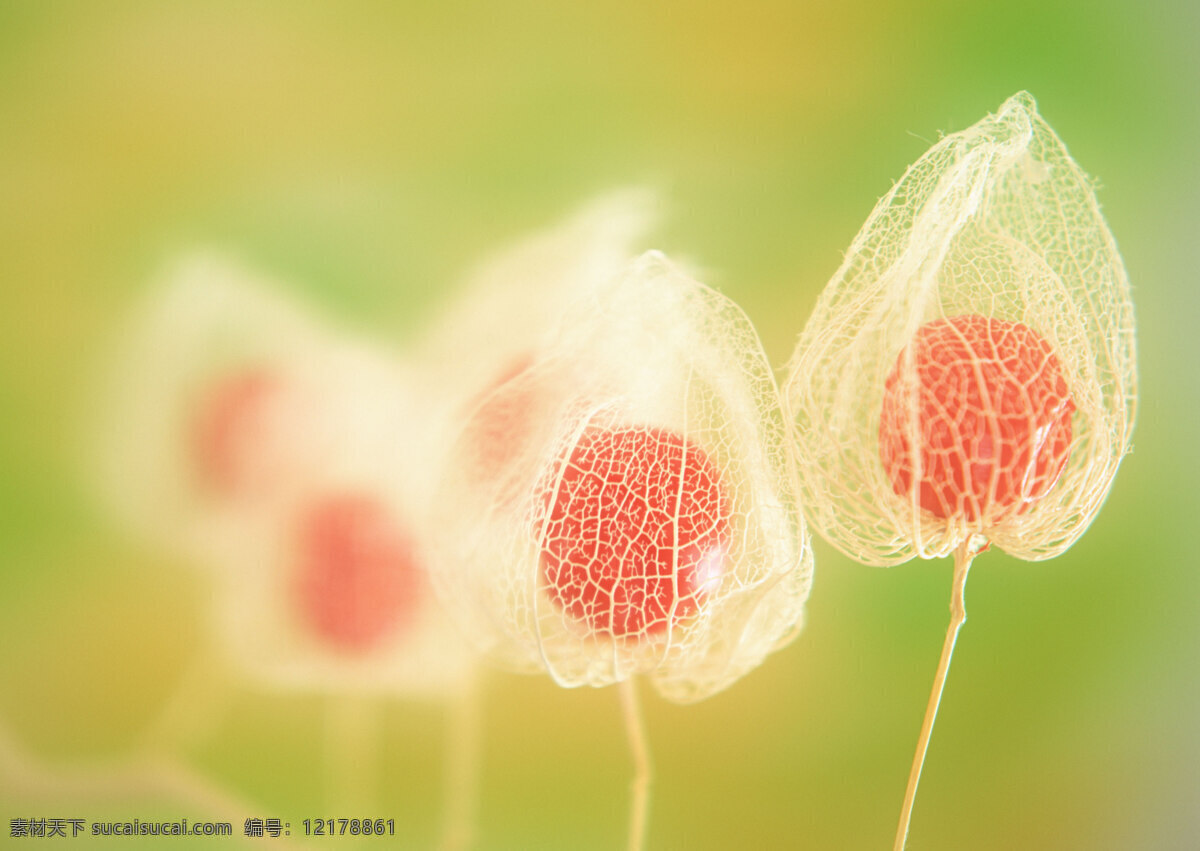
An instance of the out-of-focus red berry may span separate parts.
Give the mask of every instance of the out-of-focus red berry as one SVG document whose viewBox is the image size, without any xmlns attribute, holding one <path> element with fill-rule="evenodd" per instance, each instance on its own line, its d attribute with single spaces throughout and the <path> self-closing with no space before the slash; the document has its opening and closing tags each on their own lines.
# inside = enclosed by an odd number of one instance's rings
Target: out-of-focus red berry
<svg viewBox="0 0 1200 851">
<path fill-rule="evenodd" d="M 421 593 L 421 578 L 410 539 L 383 503 L 369 495 L 343 494 L 319 499 L 300 516 L 297 531 L 295 589 L 301 621 L 310 632 L 335 649 L 344 652 L 367 652 L 402 629 L 410 620 Z"/>
<path fill-rule="evenodd" d="M 192 436 L 193 470 L 200 487 L 206 493 L 225 498 L 241 495 L 259 488 L 271 474 L 272 459 L 283 436 L 276 433 L 281 425 L 278 409 L 283 391 L 278 379 L 267 370 L 248 369 L 222 378 L 202 392 L 193 422 Z"/>
<path fill-rule="evenodd" d="M 491 480 L 501 473 L 525 447 L 524 442 L 530 430 L 530 419 L 539 400 L 535 391 L 528 386 L 506 386 L 528 368 L 532 362 L 532 355 L 523 354 L 510 362 L 471 403 L 475 408 L 466 427 L 464 444 L 469 452 L 473 475 L 483 480 Z"/>
</svg>

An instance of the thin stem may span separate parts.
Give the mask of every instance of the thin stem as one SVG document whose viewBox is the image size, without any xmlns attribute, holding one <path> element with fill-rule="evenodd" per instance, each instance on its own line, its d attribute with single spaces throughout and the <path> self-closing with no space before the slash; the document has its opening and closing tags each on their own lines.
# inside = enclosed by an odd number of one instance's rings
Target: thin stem
<svg viewBox="0 0 1200 851">
<path fill-rule="evenodd" d="M 443 800 L 443 822 L 440 848 L 444 851 L 460 851 L 470 846 L 473 841 L 480 757 L 481 721 L 479 690 L 476 676 L 468 676 L 453 704 L 446 735 L 446 764 Z"/>
<path fill-rule="evenodd" d="M 951 617 L 914 757 L 894 845 L 894 851 L 904 851 L 918 786 L 930 739 L 959 631 L 966 619 L 965 600 L 965 587 L 969 569 L 978 549 L 972 548 L 969 538 L 956 550 L 950 611 Z"/>
<path fill-rule="evenodd" d="M 653 769 L 635 683 L 630 677 L 619 684 L 619 690 L 628 741 L 634 766 L 634 775 L 631 785 L 631 806 L 628 839 L 628 851 L 642 851 L 644 844 L 648 818 L 649 790 L 653 777 Z"/>
</svg>

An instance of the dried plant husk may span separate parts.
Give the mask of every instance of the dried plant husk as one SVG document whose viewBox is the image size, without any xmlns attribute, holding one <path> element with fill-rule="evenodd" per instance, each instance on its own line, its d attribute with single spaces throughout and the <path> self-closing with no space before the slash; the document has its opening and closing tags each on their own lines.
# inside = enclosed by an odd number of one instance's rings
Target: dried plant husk
<svg viewBox="0 0 1200 851">
<path fill-rule="evenodd" d="M 119 523 L 160 547 L 192 554 L 203 551 L 242 501 L 231 489 L 209 487 L 197 459 L 197 428 L 206 404 L 225 382 L 263 378 L 274 420 L 291 420 L 291 409 L 319 386 L 331 339 L 315 316 L 286 296 L 282 287 L 213 252 L 194 252 L 176 260 L 119 327 L 119 334 L 106 358 L 88 419 L 89 462 L 100 497 Z M 307 447 L 274 441 L 259 453 L 275 457 L 320 454 L 323 416 L 309 408 L 309 418 L 294 436 L 306 431 L 311 438 Z"/>
<path fill-rule="evenodd" d="M 359 478 L 338 478 L 315 486 L 252 518 L 243 518 L 236 546 L 227 546 L 221 554 L 211 614 L 216 638 L 230 664 L 255 684 L 285 691 L 401 695 L 406 697 L 443 695 L 462 689 L 470 679 L 473 656 L 437 601 L 426 573 L 422 531 L 386 483 Z M 312 550 L 321 547 L 331 551 L 322 561 Z M 351 618 L 368 621 L 363 627 L 351 623 Z M 350 528 L 330 531 L 338 523 Z"/>
<path fill-rule="evenodd" d="M 798 631 L 811 580 L 812 555 L 797 496 L 794 468 L 777 387 L 757 336 L 743 312 L 723 296 L 691 279 L 659 254 L 652 251 L 568 307 L 550 335 L 531 353 L 526 367 L 485 395 L 465 422 L 449 454 L 434 513 L 440 553 L 433 576 L 439 592 L 473 642 L 491 658 L 520 672 L 546 672 L 563 686 L 603 686 L 645 673 L 663 696 L 681 703 L 701 699 L 731 684 Z M 551 539 L 559 534 L 582 534 L 596 518 L 564 524 L 554 508 L 579 504 L 561 498 L 573 475 L 568 468 L 606 442 L 627 452 L 628 487 L 595 468 L 599 516 L 615 523 L 644 522 L 647 505 L 675 514 L 652 529 L 626 531 L 630 546 L 641 533 L 653 534 L 673 569 L 666 577 L 681 594 L 664 598 L 669 614 L 643 630 L 639 619 L 586 617 L 553 586 Z M 704 510 L 702 535 L 719 542 L 697 583 L 685 575 L 684 514 Z M 618 569 L 635 572 L 652 569 L 630 553 Z M 680 491 L 665 503 L 652 492 L 663 483 Z M 488 447 L 499 432 L 505 441 L 504 453 Z M 635 454 L 644 450 L 664 453 L 651 462 Z M 684 602 L 682 589 L 703 586 Z"/>
<path fill-rule="evenodd" d="M 420 453 L 425 406 L 405 365 L 358 340 L 344 340 L 332 345 L 320 362 L 323 392 L 307 395 L 311 407 L 298 422 L 335 417 L 321 452 L 310 457 L 282 492 L 240 507 L 225 526 L 219 549 L 211 550 L 207 561 L 219 566 L 214 609 L 216 632 L 230 660 L 253 681 L 283 690 L 439 697 L 466 687 L 474 658 L 436 598 L 428 573 L 428 529 L 422 521 L 432 460 Z"/>
<path fill-rule="evenodd" d="M 654 193 L 645 188 L 629 187 L 602 193 L 559 221 L 491 254 L 470 270 L 461 286 L 436 311 L 413 348 L 412 357 L 429 384 L 428 396 L 435 401 L 430 431 L 435 447 L 441 435 L 454 433 L 465 411 L 477 402 L 480 395 L 527 364 L 529 355 L 557 326 L 567 306 L 610 279 L 638 255 L 633 246 L 652 224 L 657 203 Z"/>
<path fill-rule="evenodd" d="M 869 564 L 886 565 L 949 554 L 964 541 L 989 542 L 1018 557 L 1037 561 L 1060 554 L 1084 532 L 1105 499 L 1120 461 L 1129 449 L 1137 392 L 1134 318 L 1126 270 L 1100 210 L 1092 183 L 1037 112 L 1033 97 L 1022 91 L 973 127 L 943 138 L 912 166 L 870 214 L 805 326 L 787 370 L 783 393 L 795 433 L 798 469 L 808 517 L 818 531 L 848 556 Z M 981 316 L 1027 328 L 1050 348 L 1070 396 L 1070 441 L 1062 471 L 1050 487 L 1025 494 L 1019 512 L 984 504 L 980 510 L 936 513 L 922 508 L 919 486 L 924 429 L 916 339 L 932 321 Z M 881 414 L 888 377 L 904 388 L 902 423 L 884 426 L 903 435 L 911 453 L 907 463 L 918 472 L 899 487 L 881 462 Z M 972 411 L 985 428 L 996 429 L 997 410 Z M 1004 352 L 976 350 L 977 363 L 1003 361 Z M 1024 430 L 1039 440 L 1048 424 L 1030 419 Z"/>
<path fill-rule="evenodd" d="M 123 325 L 96 392 L 89 444 L 98 493 L 118 524 L 156 548 L 205 571 L 211 581 L 213 636 L 230 665 L 256 684 L 291 690 L 436 695 L 462 688 L 470 677 L 471 656 L 437 603 L 425 569 L 424 527 L 418 519 L 426 503 L 433 459 L 423 453 L 427 406 L 413 371 L 389 350 L 331 327 L 269 279 L 213 252 L 187 254 L 173 265 Z M 253 468 L 250 475 L 212 478 L 205 474 L 203 423 L 227 386 L 253 388 L 251 422 L 232 422 L 242 444 L 235 461 Z"/>
</svg>

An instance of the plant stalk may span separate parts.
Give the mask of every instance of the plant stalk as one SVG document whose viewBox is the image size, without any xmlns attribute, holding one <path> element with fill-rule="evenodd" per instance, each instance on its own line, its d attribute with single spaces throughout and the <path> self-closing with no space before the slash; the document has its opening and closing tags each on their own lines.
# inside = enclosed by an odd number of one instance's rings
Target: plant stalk
<svg viewBox="0 0 1200 851">
<path fill-rule="evenodd" d="M 894 845 L 894 851 L 904 851 L 919 782 L 959 631 L 966 619 L 965 600 L 965 587 L 970 566 L 979 549 L 971 547 L 971 540 L 967 539 L 956 549 L 950 610 L 951 617 L 912 764 Z"/>
<path fill-rule="evenodd" d="M 634 767 L 634 776 L 631 783 L 631 807 L 627 848 L 631 851 L 643 851 L 648 820 L 649 790 L 653 773 L 645 729 L 634 680 L 631 676 L 618 685 L 628 740 Z"/>
</svg>

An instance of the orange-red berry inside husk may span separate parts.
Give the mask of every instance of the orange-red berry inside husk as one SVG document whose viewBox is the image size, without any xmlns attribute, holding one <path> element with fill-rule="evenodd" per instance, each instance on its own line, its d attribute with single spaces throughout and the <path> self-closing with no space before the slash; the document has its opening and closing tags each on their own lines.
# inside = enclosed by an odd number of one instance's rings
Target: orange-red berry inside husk
<svg viewBox="0 0 1200 851">
<path fill-rule="evenodd" d="M 486 389 L 473 399 L 468 408 L 475 408 L 465 428 L 466 461 L 471 465 L 473 475 L 482 480 L 494 480 L 525 448 L 524 444 L 531 430 L 531 420 L 540 400 L 536 391 L 529 386 L 509 384 L 528 368 L 533 360 L 530 354 L 524 353 L 512 359 L 488 384 Z"/>
<path fill-rule="evenodd" d="M 938 517 L 989 525 L 1027 510 L 1050 491 L 1066 465 L 1072 437 L 1072 414 L 1075 409 L 1057 354 L 1043 337 L 1024 324 L 973 314 L 936 319 L 921 326 L 907 348 L 901 352 L 885 382 L 879 430 L 881 460 L 896 493 L 906 497 L 915 484 L 920 507 Z"/>
<path fill-rule="evenodd" d="M 202 391 L 191 425 L 192 467 L 199 486 L 208 494 L 221 497 L 235 496 L 257 488 L 273 475 L 268 457 L 277 426 L 275 412 L 283 389 L 279 377 L 264 369 L 248 368 L 221 377 Z"/>
<path fill-rule="evenodd" d="M 334 650 L 348 653 L 367 652 L 398 633 L 411 621 L 421 593 L 421 574 L 416 564 L 412 541 L 382 500 L 367 494 L 342 493 L 325 496 L 312 503 L 299 517 L 296 533 L 294 588 L 301 624 L 310 634 Z"/>
<path fill-rule="evenodd" d="M 612 428 L 589 426 L 561 463 L 561 472 L 547 498 L 549 513 L 541 548 L 541 577 L 552 600 L 564 611 L 599 635 L 630 638 L 656 635 L 698 613 L 726 570 L 731 538 L 731 513 L 719 472 L 703 449 L 670 430 L 647 427 Z"/>
</svg>

